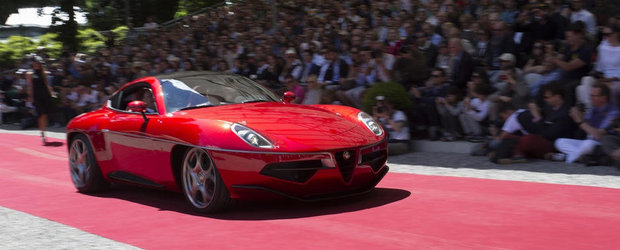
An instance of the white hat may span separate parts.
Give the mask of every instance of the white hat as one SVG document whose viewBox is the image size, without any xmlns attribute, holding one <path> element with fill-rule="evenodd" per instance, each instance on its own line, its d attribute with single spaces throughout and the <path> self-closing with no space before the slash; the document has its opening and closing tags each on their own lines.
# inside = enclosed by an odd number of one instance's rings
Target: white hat
<svg viewBox="0 0 620 250">
<path fill-rule="evenodd" d="M 515 62 L 516 60 L 515 56 L 513 54 L 509 53 L 505 53 L 501 54 L 498 58 L 498 60 L 504 61 L 508 61 Z"/>
<path fill-rule="evenodd" d="M 167 61 L 176 61 L 176 62 L 180 61 L 180 58 L 177 57 L 173 55 L 169 55 L 167 58 Z"/>
<path fill-rule="evenodd" d="M 290 48 L 286 50 L 285 54 L 296 54 L 296 50 L 294 48 Z"/>
<path fill-rule="evenodd" d="M 385 100 L 385 96 L 379 95 L 380 96 L 376 96 L 376 100 L 378 101 L 382 101 Z"/>
</svg>

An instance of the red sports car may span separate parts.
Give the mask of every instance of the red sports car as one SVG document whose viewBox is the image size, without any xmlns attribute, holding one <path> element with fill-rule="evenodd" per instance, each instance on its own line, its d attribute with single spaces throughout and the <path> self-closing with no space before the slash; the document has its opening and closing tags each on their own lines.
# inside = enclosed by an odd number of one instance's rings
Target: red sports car
<svg viewBox="0 0 620 250">
<path fill-rule="evenodd" d="M 351 107 L 332 105 L 301 105 L 289 103 L 296 97 L 288 91 L 281 99 L 262 86 L 242 76 L 211 72 L 185 72 L 181 73 L 143 78 L 127 84 L 114 93 L 102 108 L 76 117 L 67 125 L 67 137 L 72 181 L 79 192 L 88 193 L 106 189 L 110 182 L 121 182 L 162 189 L 181 191 L 191 206 L 202 212 L 212 212 L 224 209 L 233 199 L 264 199 L 282 196 L 307 201 L 341 197 L 368 192 L 388 173 L 386 135 L 380 125 L 367 114 Z"/>
</svg>

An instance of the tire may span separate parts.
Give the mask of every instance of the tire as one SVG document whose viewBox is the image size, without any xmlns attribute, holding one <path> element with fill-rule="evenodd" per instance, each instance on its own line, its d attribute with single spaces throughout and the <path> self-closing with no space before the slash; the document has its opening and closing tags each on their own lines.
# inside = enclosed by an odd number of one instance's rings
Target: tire
<svg viewBox="0 0 620 250">
<path fill-rule="evenodd" d="M 192 207 L 197 211 L 203 213 L 212 213 L 224 210 L 230 205 L 231 201 L 229 193 L 221 178 L 217 169 L 207 152 L 200 148 L 189 148 L 185 153 L 182 164 L 181 179 L 182 188 L 185 198 Z"/>
<path fill-rule="evenodd" d="M 69 165 L 72 181 L 79 193 L 91 193 L 101 191 L 108 188 L 109 184 L 103 177 L 99 167 L 95 159 L 93 150 L 87 137 L 82 134 L 77 134 L 71 141 L 69 151 Z"/>
</svg>

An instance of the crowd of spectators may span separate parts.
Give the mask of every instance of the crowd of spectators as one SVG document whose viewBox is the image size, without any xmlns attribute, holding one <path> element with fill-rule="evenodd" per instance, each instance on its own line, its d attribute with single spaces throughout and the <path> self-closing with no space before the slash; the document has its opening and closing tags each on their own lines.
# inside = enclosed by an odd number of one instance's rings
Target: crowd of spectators
<svg viewBox="0 0 620 250">
<path fill-rule="evenodd" d="M 63 125 L 73 116 L 100 107 L 108 95 L 127 82 L 140 77 L 188 70 L 210 70 L 244 75 L 278 92 L 291 91 L 297 95 L 296 104 L 336 103 L 360 108 L 367 89 L 379 82 L 393 82 L 403 86 L 414 103 L 413 110 L 396 110 L 385 96 L 378 96 L 372 116 L 381 121 L 391 136 L 391 143 L 400 144 L 414 138 L 446 141 L 463 140 L 483 143 L 471 153 L 487 155 L 498 163 L 520 162 L 532 158 L 545 158 L 551 160 L 580 161 L 593 164 L 588 156 L 598 152 L 615 162 L 619 161 L 618 138 L 603 139 L 617 134 L 618 99 L 620 90 L 620 16 L 599 9 L 612 9 L 613 1 L 559 0 L 388 0 L 366 1 L 362 0 L 334 1 L 289 0 L 278 2 L 277 8 L 263 1 L 243 1 L 190 17 L 187 22 L 163 28 L 151 21 L 139 29 L 131 27 L 123 41 L 109 40 L 105 47 L 90 55 L 74 54 L 64 51 L 59 58 L 49 58 L 42 49 L 38 55 L 46 59 L 50 82 L 59 96 L 56 115 L 49 116 L 52 124 Z M 3 112 L 19 110 L 26 119 L 29 113 L 23 70 L 2 75 Z M 25 60 L 20 68 L 29 68 Z"/>
</svg>

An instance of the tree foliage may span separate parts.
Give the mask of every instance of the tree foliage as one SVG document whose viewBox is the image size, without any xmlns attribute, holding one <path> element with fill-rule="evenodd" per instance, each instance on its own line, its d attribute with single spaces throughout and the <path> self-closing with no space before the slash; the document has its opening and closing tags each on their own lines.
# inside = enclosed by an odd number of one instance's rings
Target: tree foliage
<svg viewBox="0 0 620 250">
<path fill-rule="evenodd" d="M 94 0 L 90 0 L 85 7 L 88 12 L 87 17 L 89 21 L 89 26 L 97 30 L 110 30 L 115 27 L 129 23 L 133 23 L 135 27 L 141 27 L 147 20 L 151 16 L 155 22 L 161 23 L 173 19 L 176 12 L 179 6 L 179 0 Z"/>
<path fill-rule="evenodd" d="M 124 24 L 124 17 L 123 10 L 118 8 L 119 7 L 124 8 L 124 5 L 118 6 L 113 4 L 109 5 L 103 5 L 102 1 L 97 1 L 86 8 L 87 13 L 86 16 L 88 20 L 88 25 L 93 28 L 97 30 L 110 30 L 119 25 Z"/>
<path fill-rule="evenodd" d="M 55 58 L 59 57 L 61 53 L 62 49 L 62 43 L 57 40 L 57 38 L 58 34 L 52 33 L 48 33 L 39 37 L 39 42 L 37 43 L 37 47 L 44 47 L 46 52 L 50 57 Z"/>
<path fill-rule="evenodd" d="M 16 13 L 19 8 L 34 7 L 59 6 L 53 13 L 52 22 L 49 33 L 40 37 L 38 43 L 27 37 L 18 36 L 10 37 L 6 43 L 0 43 L 0 66 L 9 66 L 21 59 L 27 54 L 35 52 L 39 46 L 45 47 L 47 53 L 53 57 L 59 56 L 64 45 L 73 52 L 91 53 L 104 46 L 106 38 L 95 30 L 110 31 L 114 34 L 115 43 L 125 38 L 128 29 L 125 25 L 126 21 L 132 22 L 136 27 L 140 27 L 146 22 L 148 17 L 152 17 L 155 22 L 162 23 L 174 19 L 175 13 L 180 14 L 191 13 L 212 5 L 224 2 L 224 0 L 2 0 L 2 8 L 0 8 L 0 23 L 4 24 L 8 16 L 12 13 Z M 75 19 L 75 7 L 80 7 L 87 12 L 88 28 L 80 27 Z"/>
<path fill-rule="evenodd" d="M 0 42 L 0 67 L 10 67 L 30 53 L 35 53 L 39 47 L 43 47 L 48 55 L 53 58 L 57 58 L 62 53 L 62 43 L 57 40 L 58 34 L 52 33 L 48 33 L 40 36 L 38 42 L 28 37 L 20 36 L 12 36 L 4 43 Z M 87 28 L 78 31 L 77 39 L 80 41 L 77 52 L 88 53 L 92 53 L 105 45 L 105 37 L 93 29 Z M 119 38 L 124 37 L 123 30 L 126 30 L 126 27 L 120 27 L 116 29 Z"/>
<path fill-rule="evenodd" d="M 224 0 L 180 0 L 178 4 L 179 4 L 177 13 L 175 14 L 175 18 L 183 16 L 188 14 L 189 13 L 195 12 L 207 7 L 220 3 L 224 3 Z"/>
<path fill-rule="evenodd" d="M 15 61 L 21 59 L 24 55 L 35 52 L 37 46 L 35 42 L 31 39 L 27 37 L 19 36 L 12 36 L 10 37 L 9 37 L 6 43 L 8 47 L 13 49 L 13 54 L 11 55 L 11 59 Z"/>
<path fill-rule="evenodd" d="M 86 53 L 92 53 L 96 51 L 96 50 L 105 46 L 105 37 L 95 30 L 91 28 L 87 28 L 78 31 L 77 39 L 81 41 L 79 47 L 79 51 Z"/>
</svg>

